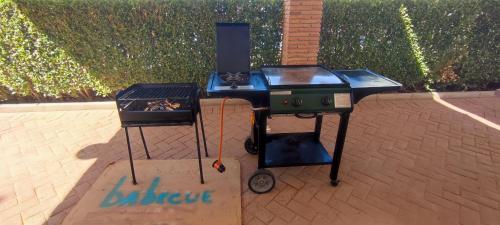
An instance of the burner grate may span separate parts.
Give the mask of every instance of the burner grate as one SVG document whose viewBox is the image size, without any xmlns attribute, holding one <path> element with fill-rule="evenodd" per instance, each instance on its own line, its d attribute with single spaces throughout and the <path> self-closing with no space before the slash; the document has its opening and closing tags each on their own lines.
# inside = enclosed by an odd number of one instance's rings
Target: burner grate
<svg viewBox="0 0 500 225">
<path fill-rule="evenodd" d="M 248 85 L 249 83 L 249 74 L 247 73 L 238 72 L 234 73 L 226 72 L 228 73 L 219 74 L 220 79 L 222 80 L 222 84 L 227 85 L 235 86 L 240 85 Z"/>
<path fill-rule="evenodd" d="M 168 98 L 171 99 L 186 99 L 190 97 L 195 89 L 192 85 L 174 85 L 171 84 L 167 85 L 149 85 L 147 86 L 141 85 L 128 91 L 119 98 L 119 100 L 143 100 L 164 99 Z"/>
</svg>

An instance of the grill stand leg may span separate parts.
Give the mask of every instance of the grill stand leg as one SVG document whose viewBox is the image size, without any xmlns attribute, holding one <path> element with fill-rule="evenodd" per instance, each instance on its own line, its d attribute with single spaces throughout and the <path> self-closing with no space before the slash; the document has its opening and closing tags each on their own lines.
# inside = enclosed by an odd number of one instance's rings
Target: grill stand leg
<svg viewBox="0 0 500 225">
<path fill-rule="evenodd" d="M 332 186 L 337 186 L 339 182 L 338 177 L 338 175 L 344 144 L 347 130 L 350 113 L 351 112 L 344 112 L 340 114 L 340 120 L 335 146 L 330 176 Z"/>
<path fill-rule="evenodd" d="M 198 123 L 196 118 L 195 121 L 195 127 L 196 141 L 197 151 L 199 167 L 200 176 L 200 180 L 201 184 L 204 184 L 204 180 L 203 173 L 201 157 L 200 146 L 199 134 L 198 127 Z"/>
<path fill-rule="evenodd" d="M 321 130 L 322 126 L 323 115 L 320 115 L 316 116 L 315 126 L 314 137 L 316 141 L 319 141 L 320 139 Z"/>
<path fill-rule="evenodd" d="M 146 152 L 147 159 L 151 159 L 150 155 L 149 154 L 145 139 L 143 134 L 142 127 L 139 126 L 140 133 L 143 144 L 145 149 L 145 154 Z"/>
<path fill-rule="evenodd" d="M 266 130 L 267 124 L 267 116 L 265 111 L 256 111 L 255 114 L 255 125 L 254 129 L 258 130 L 257 131 L 256 133 L 257 137 L 256 143 L 258 151 L 258 167 L 259 169 L 264 168 L 266 167 L 265 163 L 266 147 L 266 142 L 267 134 Z"/>
<path fill-rule="evenodd" d="M 130 142 L 129 138 L 128 127 L 125 127 L 125 131 L 127 143 L 128 149 L 129 158 L 131 170 L 133 183 L 135 186 L 137 183 L 134 168 L 132 155 Z"/>
<path fill-rule="evenodd" d="M 252 117 L 251 131 L 250 135 L 252 142 L 254 146 L 257 146 L 258 133 L 257 126 L 258 121 L 257 120 L 257 111 L 253 111 L 252 113 L 253 113 Z"/>
<path fill-rule="evenodd" d="M 206 141 L 205 135 L 204 126 L 202 115 L 201 107 L 198 102 L 199 114 L 200 122 L 202 134 L 203 144 L 204 144 L 205 156 L 207 157 L 209 156 L 208 153 Z"/>
</svg>

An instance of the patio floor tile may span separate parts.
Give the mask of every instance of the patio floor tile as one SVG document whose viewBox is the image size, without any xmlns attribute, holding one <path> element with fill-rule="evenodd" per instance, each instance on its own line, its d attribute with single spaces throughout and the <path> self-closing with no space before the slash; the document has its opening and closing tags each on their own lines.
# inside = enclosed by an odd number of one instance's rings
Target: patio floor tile
<svg viewBox="0 0 500 225">
<path fill-rule="evenodd" d="M 242 220 L 245 225 L 368 224 L 500 224 L 500 130 L 474 118 L 429 99 L 400 100 L 364 101 L 357 105 L 351 117 L 340 172 L 341 183 L 337 188 L 329 185 L 329 166 L 321 166 L 271 169 L 277 179 L 276 188 L 268 194 L 256 195 L 247 188 L 247 180 L 257 167 L 257 157 L 246 153 L 242 144 L 250 131 L 250 106 L 230 105 L 225 116 L 224 156 L 240 159 L 242 173 Z M 0 222 L 10 224 L 59 224 L 71 209 L 87 191 L 107 165 L 116 161 L 128 159 L 125 137 L 115 110 L 82 110 L 80 111 L 7 113 L 0 113 Z M 193 127 L 156 127 L 143 129 L 153 159 L 196 158 Z M 449 103 L 498 125 L 500 121 L 500 97 L 483 97 L 477 98 L 443 99 Z M 216 157 L 219 134 L 219 109 L 215 106 L 203 107 L 209 155 Z M 273 116 L 269 123 L 271 132 L 288 132 L 313 130 L 315 121 L 283 116 Z M 322 141 L 332 153 L 338 122 L 338 115 L 327 115 L 323 121 Z M 134 159 L 145 158 L 138 129 L 130 129 Z"/>
</svg>

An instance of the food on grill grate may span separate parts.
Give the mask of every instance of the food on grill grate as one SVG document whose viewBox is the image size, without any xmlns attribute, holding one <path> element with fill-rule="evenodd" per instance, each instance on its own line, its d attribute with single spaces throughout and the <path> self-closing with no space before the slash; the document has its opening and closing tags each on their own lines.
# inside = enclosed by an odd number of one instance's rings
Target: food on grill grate
<svg viewBox="0 0 500 225">
<path fill-rule="evenodd" d="M 171 102 L 167 99 L 163 100 L 161 100 L 151 101 L 147 103 L 147 107 L 143 110 L 146 111 L 172 111 L 177 109 L 180 108 L 180 103 Z"/>
</svg>

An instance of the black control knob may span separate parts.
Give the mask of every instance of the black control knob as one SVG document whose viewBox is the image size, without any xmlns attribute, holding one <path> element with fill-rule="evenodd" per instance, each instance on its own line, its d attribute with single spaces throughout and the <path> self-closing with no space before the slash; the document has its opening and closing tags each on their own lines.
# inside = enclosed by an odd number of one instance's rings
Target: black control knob
<svg viewBox="0 0 500 225">
<path fill-rule="evenodd" d="M 325 106 L 333 105 L 332 104 L 333 102 L 331 97 L 330 96 L 326 96 L 321 99 L 321 104 Z"/>
<path fill-rule="evenodd" d="M 302 105 L 303 103 L 303 99 L 299 97 L 295 97 L 294 99 L 293 97 L 292 104 L 294 107 L 298 107 Z"/>
</svg>

